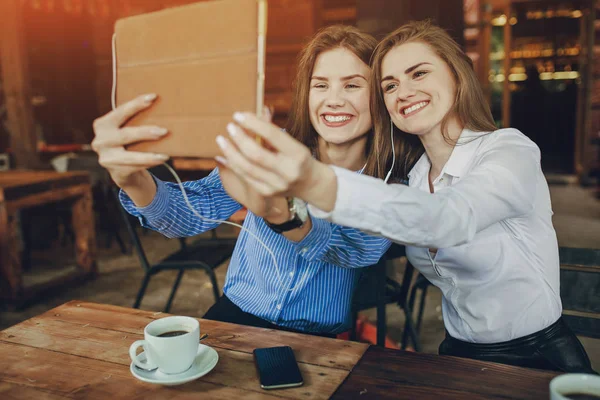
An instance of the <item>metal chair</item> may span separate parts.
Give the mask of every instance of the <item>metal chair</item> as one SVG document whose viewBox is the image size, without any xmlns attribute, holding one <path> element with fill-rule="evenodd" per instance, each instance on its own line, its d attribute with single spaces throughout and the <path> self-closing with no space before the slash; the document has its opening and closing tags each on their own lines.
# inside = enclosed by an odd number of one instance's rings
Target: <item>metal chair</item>
<svg viewBox="0 0 600 400">
<path fill-rule="evenodd" d="M 395 303 L 401 308 L 405 315 L 406 321 L 404 331 L 413 341 L 415 350 L 420 351 L 421 347 L 418 336 L 413 324 L 412 310 L 408 305 L 407 299 L 414 271 L 413 265 L 407 262 L 401 284 L 387 276 L 387 267 L 393 260 L 405 256 L 404 246 L 393 244 L 386 254 L 382 257 L 378 263 L 370 267 L 363 269 L 361 279 L 353 297 L 352 316 L 352 321 L 356 322 L 359 311 L 372 308 L 377 308 L 377 346 L 384 346 L 387 328 L 386 313 L 386 305 Z M 356 340 L 356 327 L 354 323 L 350 333 L 350 340 Z M 400 348 L 406 348 L 405 343 Z"/>
<path fill-rule="evenodd" d="M 121 215 L 141 265 L 145 273 L 133 307 L 139 308 L 151 278 L 159 272 L 167 270 L 176 270 L 178 273 L 163 312 L 169 312 L 174 298 L 184 273 L 187 270 L 204 270 L 211 281 L 215 302 L 219 299 L 219 290 L 214 269 L 231 257 L 237 239 L 200 240 L 188 245 L 183 237 L 178 240 L 181 246 L 180 250 L 170 255 L 158 263 L 153 265 L 149 263 L 136 230 L 131 221 L 128 214 L 123 207 L 119 207 Z M 113 193 L 118 202 L 118 189 L 113 187 Z"/>
<path fill-rule="evenodd" d="M 600 335 L 600 249 L 573 248 L 559 247 L 560 265 L 560 289 L 563 306 L 563 319 L 575 334 L 598 339 Z"/>
<path fill-rule="evenodd" d="M 418 275 L 412 288 L 411 289 L 408 303 L 408 307 L 413 313 L 414 309 L 415 301 L 417 290 L 421 290 L 421 294 L 420 298 L 418 314 L 417 313 L 416 323 L 414 327 L 417 337 L 420 333 L 420 330 L 422 322 L 424 311 L 425 301 L 427 293 L 427 289 L 432 284 L 422 274 L 418 273 Z M 406 326 L 405 327 L 402 338 L 401 343 L 402 348 L 405 348 L 408 344 L 408 336 Z M 415 346 L 416 349 L 416 343 Z"/>
</svg>

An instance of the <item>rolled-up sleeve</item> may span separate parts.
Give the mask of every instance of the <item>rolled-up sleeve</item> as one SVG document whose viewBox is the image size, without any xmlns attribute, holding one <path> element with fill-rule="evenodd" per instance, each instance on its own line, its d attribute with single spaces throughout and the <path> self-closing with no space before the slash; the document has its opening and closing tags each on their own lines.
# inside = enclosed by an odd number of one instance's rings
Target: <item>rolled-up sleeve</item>
<svg viewBox="0 0 600 400">
<path fill-rule="evenodd" d="M 138 217 L 143 226 L 160 232 L 168 237 L 183 237 L 196 235 L 217 227 L 222 221 L 226 220 L 242 206 L 228 195 L 221 182 L 218 169 L 214 169 L 206 178 L 195 181 L 188 181 L 183 184 L 189 203 L 185 200 L 180 186 L 175 183 L 166 183 L 154 177 L 157 187 L 156 195 L 150 204 L 145 207 L 137 207 L 124 191 L 120 191 L 120 201 L 127 212 L 134 216 Z"/>
<path fill-rule="evenodd" d="M 367 234 L 355 228 L 344 227 L 319 218 L 312 218 L 312 229 L 301 241 L 296 244 L 296 248 L 301 257 L 309 262 L 320 261 L 331 263 L 344 268 L 357 268 L 375 265 L 392 243 L 387 239 Z"/>
</svg>

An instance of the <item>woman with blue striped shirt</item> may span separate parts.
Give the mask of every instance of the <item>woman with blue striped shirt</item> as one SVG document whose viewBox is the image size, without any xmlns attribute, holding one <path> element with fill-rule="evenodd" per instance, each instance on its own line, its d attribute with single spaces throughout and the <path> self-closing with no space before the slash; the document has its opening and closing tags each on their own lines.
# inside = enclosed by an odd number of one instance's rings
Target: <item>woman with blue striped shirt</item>
<svg viewBox="0 0 600 400">
<path fill-rule="evenodd" d="M 178 185 L 164 182 L 151 175 L 146 169 L 161 164 L 168 157 L 127 151 L 124 146 L 135 141 L 159 138 L 167 132 L 159 127 L 120 128 L 127 119 L 151 105 L 157 95 L 146 95 L 125 104 L 95 121 L 94 126 L 96 137 L 92 144 L 103 166 L 109 171 L 116 184 L 121 187 L 121 202 L 127 211 L 140 219 L 143 226 L 156 230 L 169 237 L 192 236 L 215 228 L 219 225 L 205 220 L 226 220 L 243 206 L 226 193 L 225 188 L 248 207 L 249 211 L 229 265 L 222 298 L 206 313 L 205 318 L 257 326 L 331 335 L 345 331 L 351 327 L 350 302 L 360 274 L 359 268 L 375 264 L 391 244 L 387 239 L 370 236 L 356 229 L 339 226 L 321 219 L 311 218 L 302 202 L 283 197 L 267 200 L 243 181 L 225 169 L 215 169 L 204 179 L 183 183 L 191 204 L 204 218 L 198 218 L 187 206 Z M 368 63 L 376 44 L 374 38 L 352 27 L 334 26 L 320 31 L 307 45 L 300 55 L 294 96 L 287 131 L 313 151 L 314 156 L 322 162 L 361 172 L 371 155 L 371 119 L 369 110 Z M 235 136 L 235 128 L 231 124 L 227 129 Z M 272 250 L 272 255 L 260 242 Z"/>
</svg>

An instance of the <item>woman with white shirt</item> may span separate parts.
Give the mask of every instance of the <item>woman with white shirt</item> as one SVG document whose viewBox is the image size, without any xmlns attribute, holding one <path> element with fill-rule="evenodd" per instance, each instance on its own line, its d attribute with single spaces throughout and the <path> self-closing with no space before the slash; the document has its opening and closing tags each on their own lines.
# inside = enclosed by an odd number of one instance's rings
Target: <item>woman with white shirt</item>
<svg viewBox="0 0 600 400">
<path fill-rule="evenodd" d="M 515 128 L 497 130 L 469 59 L 445 31 L 426 22 L 415 22 L 403 26 L 381 41 L 373 57 L 371 110 L 373 114 L 376 158 L 366 168 L 367 173 L 379 176 L 390 169 L 395 180 L 408 178 L 409 185 L 388 185 L 380 180 L 317 162 L 304 146 L 272 125 L 262 122 L 250 114 L 235 114 L 234 119 L 240 126 L 261 136 L 270 144 L 270 149 L 262 148 L 241 131 L 221 146 L 229 168 L 265 196 L 282 195 L 299 197 L 310 204 L 312 215 L 383 236 L 407 246 L 407 257 L 443 294 L 443 313 L 447 334 L 439 353 L 535 368 L 574 372 L 593 372 L 585 350 L 561 319 L 558 246 L 551 219 L 552 211 L 548 186 L 540 167 L 539 148 Z"/>
</svg>

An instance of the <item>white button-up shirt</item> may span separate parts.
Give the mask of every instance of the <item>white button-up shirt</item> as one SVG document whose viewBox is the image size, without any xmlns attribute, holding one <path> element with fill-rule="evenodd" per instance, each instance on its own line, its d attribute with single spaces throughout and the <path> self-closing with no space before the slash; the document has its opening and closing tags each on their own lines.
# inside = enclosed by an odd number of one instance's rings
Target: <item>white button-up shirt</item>
<svg viewBox="0 0 600 400">
<path fill-rule="evenodd" d="M 503 129 L 487 134 L 464 131 L 440 175 L 433 181 L 434 193 L 430 193 L 428 177 L 431 164 L 425 153 L 409 173 L 409 186 L 395 184 L 387 185 L 380 180 L 335 167 L 338 183 L 336 205 L 330 214 L 311 206 L 311 215 L 387 237 L 406 246 L 408 259 L 426 277 L 444 293 L 442 307 L 446 329 L 452 337 L 472 343 L 495 343 L 515 339 L 544 329 L 559 318 L 562 310 L 559 288 L 559 262 L 557 238 L 551 221 L 552 211 L 548 186 L 540 166 L 540 151 L 534 143 L 516 129 Z M 429 248 L 438 250 L 431 254 Z"/>
</svg>

